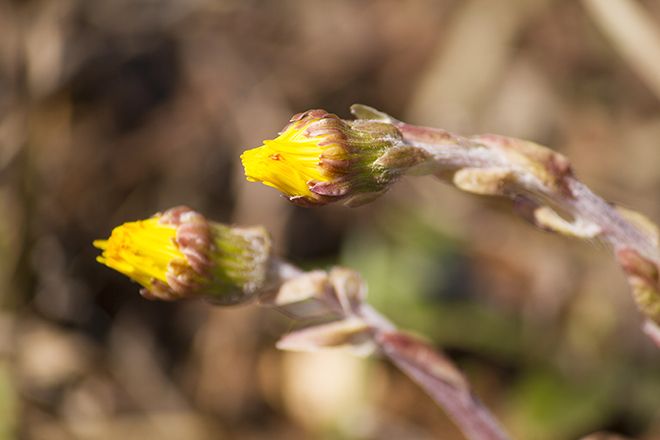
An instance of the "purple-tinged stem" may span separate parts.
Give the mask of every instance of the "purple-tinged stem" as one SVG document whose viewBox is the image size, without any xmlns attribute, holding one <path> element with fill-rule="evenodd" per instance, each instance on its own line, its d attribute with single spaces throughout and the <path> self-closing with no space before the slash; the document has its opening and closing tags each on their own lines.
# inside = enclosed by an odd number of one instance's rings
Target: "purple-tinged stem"
<svg viewBox="0 0 660 440">
<path fill-rule="evenodd" d="M 468 439 L 473 440 L 506 440 L 510 438 L 495 418 L 473 393 L 467 380 L 449 359 L 421 339 L 399 331 L 385 318 L 367 304 L 363 304 L 358 311 L 359 315 L 372 326 L 374 341 L 385 355 L 405 374 L 421 387 L 437 404 L 441 406 Z"/>
<path fill-rule="evenodd" d="M 446 411 L 467 438 L 473 440 L 506 440 L 510 438 L 492 415 L 471 392 L 467 384 L 458 371 L 455 384 L 447 380 L 447 370 L 454 368 L 448 360 L 435 351 L 427 344 L 418 339 L 400 332 L 381 332 L 376 335 L 376 340 L 383 351 L 394 364 L 414 381 L 439 405 Z"/>
<path fill-rule="evenodd" d="M 277 344 L 279 348 L 291 350 L 313 351 L 331 346 L 356 344 L 360 347 L 368 338 L 371 347 L 377 349 L 427 393 L 448 415 L 469 440 L 506 440 L 510 438 L 495 418 L 473 393 L 467 380 L 448 358 L 420 339 L 400 331 L 386 318 L 365 301 L 363 282 L 355 272 L 344 269 L 338 271 L 305 273 L 283 261 L 274 261 L 273 274 L 279 275 L 280 290 L 274 294 L 263 298 L 262 305 L 274 307 L 286 315 L 303 317 L 299 312 L 307 310 L 326 310 L 333 314 L 340 314 L 335 320 L 297 330 L 283 337 Z M 307 303 L 307 307 L 301 307 L 302 303 Z M 311 307 L 312 301 L 317 306 Z"/>
<path fill-rule="evenodd" d="M 507 196 L 515 201 L 519 212 L 541 228 L 581 238 L 599 238 L 610 244 L 617 260 L 625 272 L 639 308 L 648 317 L 643 330 L 660 347 L 660 253 L 657 242 L 657 227 L 640 214 L 610 204 L 594 193 L 575 177 L 567 158 L 551 150 L 528 141 L 492 135 L 464 137 L 439 129 L 412 125 L 392 119 L 374 110 L 367 114 L 390 121 L 400 132 L 405 143 L 422 151 L 429 158 L 420 167 L 423 173 L 431 173 L 452 183 L 463 190 L 485 195 Z M 565 219 L 555 209 L 567 214 L 571 218 Z"/>
</svg>

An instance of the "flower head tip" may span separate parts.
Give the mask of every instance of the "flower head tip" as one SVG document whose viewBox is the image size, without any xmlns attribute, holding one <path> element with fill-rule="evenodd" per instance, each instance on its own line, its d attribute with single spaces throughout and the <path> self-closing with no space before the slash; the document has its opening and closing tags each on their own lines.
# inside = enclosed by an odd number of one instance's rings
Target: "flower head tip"
<svg viewBox="0 0 660 440">
<path fill-rule="evenodd" d="M 243 302 L 251 298 L 266 285 L 270 255 L 270 242 L 268 234 L 261 228 L 236 228 L 208 221 L 204 216 L 185 207 L 177 207 L 148 219 L 126 223 L 115 228 L 108 239 L 94 241 L 94 246 L 102 250 L 102 254 L 97 257 L 97 261 L 131 278 L 143 287 L 140 293 L 149 298 L 171 300 L 201 295 L 223 304 L 233 304 Z"/>
<path fill-rule="evenodd" d="M 400 133 L 391 123 L 373 120 L 346 121 L 323 110 L 311 110 L 293 116 L 288 124 L 275 139 L 265 141 L 261 147 L 245 151 L 241 157 L 247 179 L 251 181 L 258 181 L 277 189 L 293 202 L 304 205 L 325 204 L 342 198 L 353 202 L 364 197 L 381 194 L 398 175 L 397 170 L 379 165 L 378 159 L 391 149 L 402 144 Z"/>
</svg>

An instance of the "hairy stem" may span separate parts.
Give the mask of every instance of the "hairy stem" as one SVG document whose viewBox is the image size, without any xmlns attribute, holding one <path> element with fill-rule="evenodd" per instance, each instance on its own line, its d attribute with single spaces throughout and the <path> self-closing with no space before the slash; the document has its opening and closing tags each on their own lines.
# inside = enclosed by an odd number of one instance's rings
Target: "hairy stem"
<svg viewBox="0 0 660 440">
<path fill-rule="evenodd" d="M 390 122 L 398 129 L 405 144 L 416 148 L 426 156 L 426 160 L 409 169 L 409 173 L 432 174 L 451 183 L 462 190 L 483 195 L 511 197 L 518 212 L 538 227 L 578 238 L 601 239 L 610 245 L 617 260 L 624 270 L 639 309 L 647 317 L 643 330 L 660 348 L 660 252 L 658 248 L 658 227 L 641 214 L 607 203 L 576 178 L 567 158 L 547 148 L 529 141 L 493 135 L 482 135 L 465 137 L 440 129 L 416 126 L 399 121 L 373 109 L 359 105 L 352 108 L 357 117 L 373 118 Z"/>
<path fill-rule="evenodd" d="M 419 338 L 400 331 L 388 320 L 367 303 L 364 296 L 365 286 L 358 274 L 351 270 L 336 268 L 329 272 L 315 271 L 306 273 L 282 261 L 277 261 L 274 268 L 273 274 L 279 274 L 281 286 L 273 295 L 262 297 L 262 305 L 274 307 L 286 315 L 301 318 L 317 317 L 319 311 L 326 311 L 336 318 L 332 321 L 295 331 L 283 337 L 278 344 L 279 348 L 291 350 L 313 351 L 332 346 L 364 346 L 366 341 L 378 352 L 384 355 L 406 375 L 421 387 L 448 415 L 469 440 L 505 440 L 510 438 L 495 418 L 473 393 L 466 379 L 447 357 Z"/>
</svg>

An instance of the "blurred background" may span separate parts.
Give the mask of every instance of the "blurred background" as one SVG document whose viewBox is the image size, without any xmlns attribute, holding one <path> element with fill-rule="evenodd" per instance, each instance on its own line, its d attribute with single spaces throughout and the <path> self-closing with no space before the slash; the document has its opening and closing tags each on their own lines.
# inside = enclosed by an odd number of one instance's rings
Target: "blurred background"
<svg viewBox="0 0 660 440">
<path fill-rule="evenodd" d="M 436 126 L 467 134 L 491 132 L 538 141 L 570 157 L 579 177 L 604 197 L 660 220 L 660 2 L 627 0 L 263 1 L 249 0 L 0 0 L 0 438 L 50 439 L 462 439 L 443 412 L 404 376 L 381 359 L 360 360 L 336 351 L 311 355 L 278 352 L 273 343 L 297 324 L 273 312 L 252 306 L 221 309 L 201 301 L 162 303 L 144 301 L 131 281 L 96 262 L 91 240 L 108 236 L 114 226 L 184 203 L 218 221 L 268 226 L 280 254 L 307 268 L 344 264 L 360 270 L 370 285 L 370 301 L 400 326 L 427 336 L 460 364 L 481 397 L 517 439 L 573 439 L 599 430 L 642 439 L 660 439 L 660 373 L 658 352 L 640 332 L 640 320 L 622 273 L 600 243 L 583 243 L 540 232 L 511 214 L 509 203 L 466 195 L 429 178 L 407 178 L 374 204 L 355 209 L 333 206 L 316 209 L 294 208 L 273 189 L 245 181 L 238 157 L 242 151 L 275 136 L 293 113 L 319 107 L 347 118 L 350 103 L 370 104 L 408 122 Z"/>
</svg>

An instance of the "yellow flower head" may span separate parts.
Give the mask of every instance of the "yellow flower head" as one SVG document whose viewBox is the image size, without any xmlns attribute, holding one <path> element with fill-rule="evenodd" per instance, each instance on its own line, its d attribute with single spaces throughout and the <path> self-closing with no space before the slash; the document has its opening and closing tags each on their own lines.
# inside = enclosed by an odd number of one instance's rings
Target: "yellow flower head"
<svg viewBox="0 0 660 440">
<path fill-rule="evenodd" d="M 323 204 L 339 199 L 384 191 L 391 180 L 392 174 L 377 165 L 376 160 L 392 147 L 400 143 L 400 134 L 391 124 L 375 121 L 346 121 L 323 110 L 311 110 L 294 116 L 276 139 L 265 141 L 261 147 L 245 151 L 241 157 L 247 180 L 260 182 L 277 189 L 292 201 L 302 205 Z"/>
<path fill-rule="evenodd" d="M 109 239 L 93 241 L 94 246 L 104 251 L 96 260 L 129 277 L 143 286 L 141 292 L 145 297 L 169 300 L 201 295 L 207 296 L 220 303 L 231 304 L 245 301 L 260 291 L 266 281 L 270 256 L 270 240 L 263 228 L 234 228 L 209 221 L 200 214 L 185 207 L 177 207 L 148 219 L 126 223 L 115 228 Z"/>
<path fill-rule="evenodd" d="M 187 261 L 175 242 L 176 236 L 176 228 L 172 225 L 160 223 L 160 215 L 149 219 L 126 223 L 113 229 L 111 236 L 106 240 L 94 240 L 93 245 L 103 251 L 102 255 L 97 257 L 97 261 L 129 277 L 143 286 L 146 290 L 153 290 L 158 284 L 167 284 L 167 275 L 172 264 L 186 265 Z"/>
</svg>

